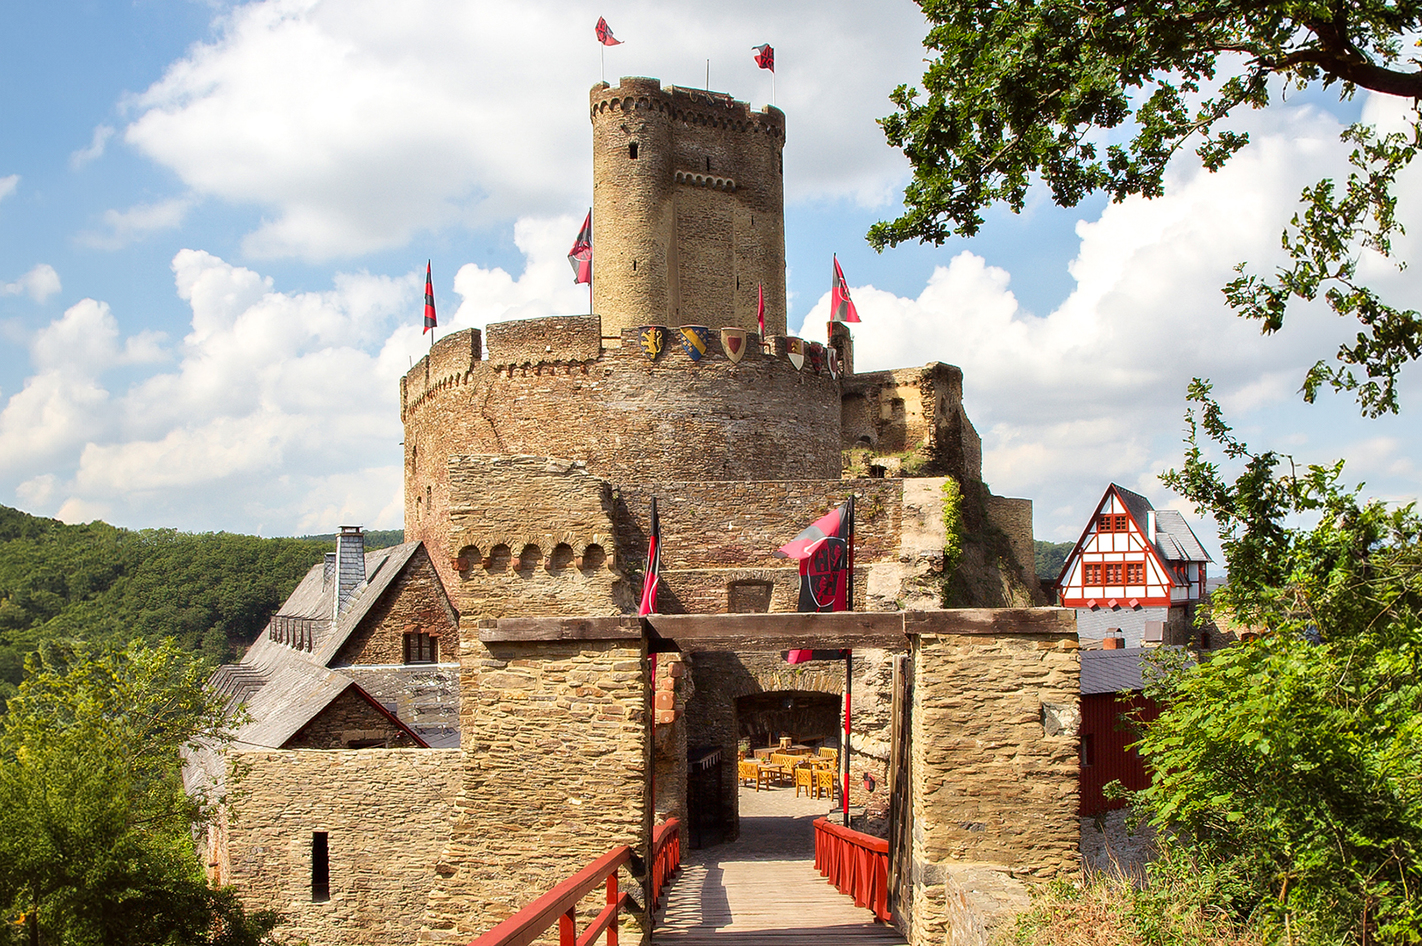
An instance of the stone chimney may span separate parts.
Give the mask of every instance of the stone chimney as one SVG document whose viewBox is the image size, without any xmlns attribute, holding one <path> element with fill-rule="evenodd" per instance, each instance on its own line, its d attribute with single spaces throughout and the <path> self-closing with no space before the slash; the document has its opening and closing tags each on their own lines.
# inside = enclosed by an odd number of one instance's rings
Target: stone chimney
<svg viewBox="0 0 1422 946">
<path fill-rule="evenodd" d="M 333 623 L 346 611 L 357 591 L 365 584 L 364 538 L 361 526 L 348 526 L 342 525 L 337 540 L 337 549 L 335 555 L 335 577 Z"/>
</svg>

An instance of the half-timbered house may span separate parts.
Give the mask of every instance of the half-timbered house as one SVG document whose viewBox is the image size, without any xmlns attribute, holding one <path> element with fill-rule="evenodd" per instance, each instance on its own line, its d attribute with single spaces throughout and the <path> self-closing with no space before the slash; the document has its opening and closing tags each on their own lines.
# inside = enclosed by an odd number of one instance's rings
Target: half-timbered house
<svg viewBox="0 0 1422 946">
<path fill-rule="evenodd" d="M 1145 497 L 1111 483 L 1066 561 L 1056 586 L 1060 605 L 1077 610 L 1078 630 L 1083 646 L 1095 641 L 1111 641 L 1106 646 L 1135 647 L 1153 643 L 1189 644 L 1195 605 L 1204 597 L 1209 557 L 1179 511 L 1154 508 Z"/>
</svg>

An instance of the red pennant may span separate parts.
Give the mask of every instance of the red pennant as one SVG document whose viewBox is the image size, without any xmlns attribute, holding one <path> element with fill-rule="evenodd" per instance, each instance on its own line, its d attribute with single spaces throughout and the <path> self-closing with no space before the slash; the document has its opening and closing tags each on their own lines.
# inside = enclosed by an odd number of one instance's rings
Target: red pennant
<svg viewBox="0 0 1422 946">
<path fill-rule="evenodd" d="M 427 260 L 427 271 L 425 291 L 424 326 L 422 334 L 436 328 L 437 322 L 432 283 L 431 263 Z"/>
<path fill-rule="evenodd" d="M 833 279 L 831 303 L 831 321 L 857 323 L 861 321 L 850 297 L 849 289 L 835 255 L 833 266 Z"/>
<path fill-rule="evenodd" d="M 575 274 L 575 284 L 592 282 L 592 243 L 591 210 L 588 214 L 582 226 L 568 255 L 568 259 Z"/>
<path fill-rule="evenodd" d="M 759 333 L 763 341 L 765 334 L 765 305 L 763 291 L 763 284 L 758 284 L 758 300 L 757 313 Z"/>
<path fill-rule="evenodd" d="M 774 48 L 769 44 L 764 44 L 752 48 L 758 53 L 755 57 L 755 61 L 759 68 L 775 72 Z"/>
<path fill-rule="evenodd" d="M 599 17 L 596 27 L 596 34 L 598 41 L 605 46 L 620 45 L 622 41 L 616 39 L 613 34 L 611 29 L 604 17 Z"/>
</svg>

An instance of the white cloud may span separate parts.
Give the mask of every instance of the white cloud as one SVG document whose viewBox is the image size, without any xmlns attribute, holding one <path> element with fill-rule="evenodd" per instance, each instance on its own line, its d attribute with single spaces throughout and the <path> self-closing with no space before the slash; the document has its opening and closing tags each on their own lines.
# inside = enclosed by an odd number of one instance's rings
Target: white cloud
<svg viewBox="0 0 1422 946">
<path fill-rule="evenodd" d="M 102 156 L 105 152 L 107 143 L 115 131 L 114 127 L 105 124 L 101 124 L 95 127 L 90 144 L 86 147 L 72 152 L 69 159 L 69 163 L 72 170 L 77 170 Z"/>
<path fill-rule="evenodd" d="M 12 283 L 0 283 L 0 295 L 29 295 L 35 302 L 43 303 L 51 296 L 61 291 L 61 283 L 57 271 L 48 264 L 39 264 Z"/>
<path fill-rule="evenodd" d="M 2 201 L 16 190 L 20 178 L 18 174 L 12 174 L 4 177 L 0 177 L 0 201 Z"/>
<path fill-rule="evenodd" d="M 499 268 L 485 269 L 471 263 L 463 265 L 454 278 L 454 289 L 463 299 L 449 324 L 452 328 L 483 327 L 492 322 L 539 316 L 581 313 L 588 309 L 588 291 L 586 285 L 576 285 L 566 255 L 582 221 L 573 214 L 547 219 L 519 219 L 514 228 L 514 242 L 526 259 L 525 271 L 516 278 Z"/>
<path fill-rule="evenodd" d="M 602 53 L 591 34 L 601 8 L 585 2 L 535 2 L 496 5 L 430 0 L 403 5 L 396 15 L 380 0 L 269 0 L 238 6 L 220 20 L 216 40 L 197 45 L 127 107 L 137 117 L 123 130 L 127 143 L 175 172 L 192 193 L 263 209 L 263 223 L 245 238 L 243 251 L 253 257 L 337 258 L 402 245 L 420 230 L 495 224 L 520 215 L 551 216 L 587 202 L 587 92 Z M 790 128 L 785 163 L 791 198 L 848 196 L 874 204 L 895 193 L 904 173 L 903 158 L 886 146 L 873 120 L 888 109 L 883 90 L 917 77 L 924 20 L 910 5 L 882 8 L 867 18 L 859 4 L 838 0 L 817 6 L 815 14 L 742 0 L 703 9 L 641 0 L 615 11 L 627 43 L 606 51 L 607 75 L 658 75 L 668 83 L 702 87 L 705 59 L 711 59 L 711 85 L 762 106 L 771 96 L 771 74 L 756 69 L 750 47 L 771 37 L 777 44 L 781 107 L 816 119 Z"/>
<path fill-rule="evenodd" d="M 1179 461 L 1185 386 L 1193 376 L 1209 377 L 1226 412 L 1260 448 L 1278 446 L 1296 430 L 1330 429 L 1307 444 L 1314 460 L 1357 455 L 1360 475 L 1389 475 L 1392 492 L 1416 495 L 1420 477 L 1396 442 L 1372 440 L 1349 447 L 1350 431 L 1367 428 L 1345 395 L 1332 410 L 1302 405 L 1296 392 L 1308 365 L 1331 354 L 1356 328 L 1318 306 L 1292 308 L 1283 330 L 1270 338 L 1227 308 L 1220 290 L 1240 260 L 1251 260 L 1251 271 L 1266 274 L 1281 261 L 1278 234 L 1293 211 L 1302 186 L 1340 171 L 1345 154 L 1334 119 L 1307 109 L 1278 109 L 1250 117 L 1253 144 L 1215 175 L 1188 166 L 1171 169 L 1164 198 L 1110 204 L 1096 220 L 1079 222 L 1080 249 L 1070 268 L 1076 288 L 1056 310 L 1040 318 L 1022 311 L 1011 291 L 1009 273 L 966 251 L 936 269 L 918 298 L 903 298 L 867 285 L 851 289 L 864 324 L 856 327 L 856 369 L 871 370 L 922 363 L 926 355 L 963 367 L 966 408 L 983 435 L 985 476 L 997 492 L 1035 498 L 1039 538 L 1076 539 L 1087 508 L 1113 479 L 1168 506 L 1173 499 L 1154 476 Z M 1422 292 L 1418 277 L 1388 269 L 1381 277 L 1404 299 Z M 803 331 L 816 338 L 829 313 L 827 292 L 805 316 Z M 1414 219 L 1422 192 L 1422 173 L 1403 183 L 1405 219 Z"/>
<path fill-rule="evenodd" d="M 87 231 L 79 234 L 78 239 L 82 244 L 98 249 L 111 250 L 120 249 L 155 232 L 175 228 L 181 225 L 193 203 L 192 199 L 183 197 L 169 199 L 149 204 L 135 205 L 125 211 L 110 209 L 103 214 L 103 221 L 107 228 L 106 232 Z"/>
</svg>

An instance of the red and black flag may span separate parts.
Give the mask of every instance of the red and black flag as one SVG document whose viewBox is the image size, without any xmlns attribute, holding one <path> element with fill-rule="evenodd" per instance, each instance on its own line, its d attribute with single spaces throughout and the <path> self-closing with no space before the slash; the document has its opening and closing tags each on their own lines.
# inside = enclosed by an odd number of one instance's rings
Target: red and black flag
<svg viewBox="0 0 1422 946">
<path fill-rule="evenodd" d="M 431 263 L 427 260 L 427 271 L 426 278 L 423 329 L 422 334 L 436 328 L 437 322 L 432 283 Z"/>
<path fill-rule="evenodd" d="M 848 285 L 835 255 L 833 265 L 833 280 L 831 302 L 831 321 L 859 323 L 861 321 L 850 297 Z"/>
<path fill-rule="evenodd" d="M 774 48 L 769 44 L 764 44 L 753 48 L 756 52 L 755 61 L 759 68 L 771 71 L 773 73 L 775 71 Z"/>
<path fill-rule="evenodd" d="M 599 17 L 596 27 L 596 35 L 598 40 L 602 45 L 607 46 L 617 45 L 623 42 L 616 39 L 613 34 L 611 29 L 604 17 Z"/>
<path fill-rule="evenodd" d="M 592 279 L 592 236 L 591 211 L 589 210 L 586 218 L 568 255 L 568 259 L 575 274 L 575 284 L 584 283 L 590 284 Z"/>
<path fill-rule="evenodd" d="M 643 591 L 639 608 L 639 615 L 646 615 L 656 613 L 657 594 L 659 583 L 660 561 L 660 529 L 656 498 L 654 496 L 651 501 L 650 523 L 646 564 L 644 571 Z"/>
<path fill-rule="evenodd" d="M 850 610 L 852 605 L 853 531 L 853 496 L 847 502 L 819 519 L 774 553 L 775 557 L 794 558 L 799 561 L 800 585 L 798 612 L 826 612 Z"/>
<path fill-rule="evenodd" d="M 763 284 L 758 284 L 758 296 L 757 313 L 759 333 L 763 342 L 765 337 L 765 322 L 764 318 L 765 310 L 765 305 L 763 293 Z"/>
</svg>

